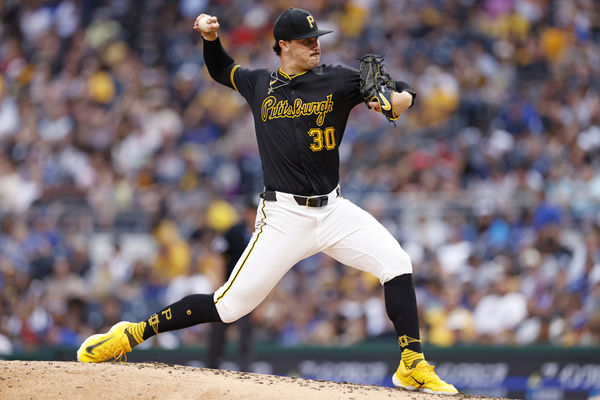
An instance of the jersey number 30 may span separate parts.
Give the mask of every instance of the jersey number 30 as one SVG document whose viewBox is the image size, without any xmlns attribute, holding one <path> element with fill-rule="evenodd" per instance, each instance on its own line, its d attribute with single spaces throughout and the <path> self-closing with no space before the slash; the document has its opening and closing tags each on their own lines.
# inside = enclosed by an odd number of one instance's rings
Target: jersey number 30
<svg viewBox="0 0 600 400">
<path fill-rule="evenodd" d="M 319 128 L 313 128 L 309 130 L 308 135 L 312 137 L 313 141 L 310 145 L 310 149 L 314 152 L 320 151 L 324 149 L 329 150 L 333 150 L 336 146 L 335 137 L 334 133 L 335 131 L 334 127 L 328 127 L 323 130 Z"/>
</svg>

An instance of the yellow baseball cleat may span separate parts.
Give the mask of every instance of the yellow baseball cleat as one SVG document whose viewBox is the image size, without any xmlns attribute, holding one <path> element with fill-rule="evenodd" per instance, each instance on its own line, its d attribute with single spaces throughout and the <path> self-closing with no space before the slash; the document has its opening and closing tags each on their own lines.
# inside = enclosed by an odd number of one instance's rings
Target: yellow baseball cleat
<svg viewBox="0 0 600 400">
<path fill-rule="evenodd" d="M 83 342 L 77 352 L 77 359 L 79 362 L 92 363 L 98 363 L 108 361 L 119 361 L 123 363 L 128 359 L 125 353 L 132 351 L 132 346 L 138 344 L 130 333 L 126 329 L 137 324 L 126 321 L 122 321 L 114 325 L 107 333 L 92 335 Z"/>
<path fill-rule="evenodd" d="M 394 386 L 410 390 L 417 390 L 432 394 L 456 395 L 459 391 L 452 385 L 447 383 L 440 379 L 434 371 L 434 366 L 430 365 L 425 360 L 421 360 L 414 368 L 409 368 L 404 361 L 400 361 L 399 367 L 392 378 Z"/>
</svg>

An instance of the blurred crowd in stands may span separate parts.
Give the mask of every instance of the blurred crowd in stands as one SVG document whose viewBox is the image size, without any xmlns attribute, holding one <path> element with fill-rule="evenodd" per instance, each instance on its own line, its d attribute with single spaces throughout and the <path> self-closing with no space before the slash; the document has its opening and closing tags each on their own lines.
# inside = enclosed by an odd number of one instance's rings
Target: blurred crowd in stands
<svg viewBox="0 0 600 400">
<path fill-rule="evenodd" d="M 272 52 L 272 22 L 286 7 L 296 6 L 311 10 L 322 28 L 336 31 L 321 38 L 323 63 L 358 67 L 357 58 L 366 53 L 383 54 L 389 74 L 412 84 L 418 93 L 416 105 L 394 127 L 361 104 L 353 111 L 341 146 L 343 194 L 376 215 L 412 256 L 424 341 L 443 347 L 463 343 L 527 345 L 533 343 L 600 346 L 600 3 L 594 0 L 305 0 L 301 1 L 208 0 L 4 0 L 0 10 L 0 355 L 54 346 L 77 347 L 84 338 L 124 319 L 136 321 L 189 293 L 209 293 L 222 284 L 223 260 L 213 243 L 236 221 L 243 205 L 263 187 L 250 110 L 236 92 L 212 82 L 203 64 L 201 37 L 191 29 L 195 17 L 202 11 L 219 17 L 224 46 L 242 66 L 278 68 L 278 59 Z M 379 281 L 318 254 L 295 266 L 253 315 L 256 339 L 284 344 L 348 345 L 394 334 L 385 312 Z M 198 326 L 157 337 L 150 345 L 168 347 L 206 345 L 207 328 Z"/>
</svg>

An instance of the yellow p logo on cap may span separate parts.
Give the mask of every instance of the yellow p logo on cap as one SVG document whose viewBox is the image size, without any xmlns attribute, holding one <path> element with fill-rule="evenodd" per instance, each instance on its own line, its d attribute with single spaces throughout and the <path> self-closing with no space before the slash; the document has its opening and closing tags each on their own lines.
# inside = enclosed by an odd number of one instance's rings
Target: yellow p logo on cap
<svg viewBox="0 0 600 400">
<path fill-rule="evenodd" d="M 315 27 L 313 26 L 314 20 L 313 16 L 310 15 L 306 17 L 311 28 Z"/>
</svg>

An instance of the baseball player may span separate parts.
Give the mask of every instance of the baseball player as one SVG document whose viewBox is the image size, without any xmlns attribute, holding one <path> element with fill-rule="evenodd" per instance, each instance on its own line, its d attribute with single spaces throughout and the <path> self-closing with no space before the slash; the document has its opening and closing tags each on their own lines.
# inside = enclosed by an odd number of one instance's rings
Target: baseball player
<svg viewBox="0 0 600 400">
<path fill-rule="evenodd" d="M 384 287 L 386 310 L 399 338 L 401 360 L 392 380 L 397 387 L 434 393 L 452 395 L 458 393 L 455 387 L 440 379 L 422 354 L 415 293 L 412 281 L 412 265 L 409 257 L 394 238 L 375 218 L 342 196 L 339 184 L 339 151 L 350 110 L 363 101 L 393 121 L 412 105 L 416 93 L 406 83 L 387 79 L 387 86 L 373 86 L 374 77 L 379 79 L 382 71 L 377 56 L 369 56 L 359 71 L 342 66 L 320 65 L 321 48 L 318 37 L 332 31 L 320 30 L 314 17 L 304 9 L 290 8 L 280 15 L 274 25 L 274 51 L 280 59 L 280 67 L 273 71 L 263 69 L 251 70 L 237 64 L 221 45 L 218 18 L 202 14 L 195 20 L 194 29 L 200 32 L 204 40 L 203 54 L 210 76 L 218 82 L 235 90 L 245 98 L 253 113 L 265 188 L 258 206 L 254 233 L 226 283 L 211 295 L 198 294 L 187 296 L 138 323 L 124 321 L 115 325 L 106 333 L 92 336 L 84 341 L 77 353 L 80 362 L 99 362 L 124 359 L 134 346 L 159 333 L 208 322 L 232 322 L 247 314 L 260 304 L 286 272 L 299 261 L 318 252 L 323 252 L 344 264 L 375 275 Z"/>
</svg>

